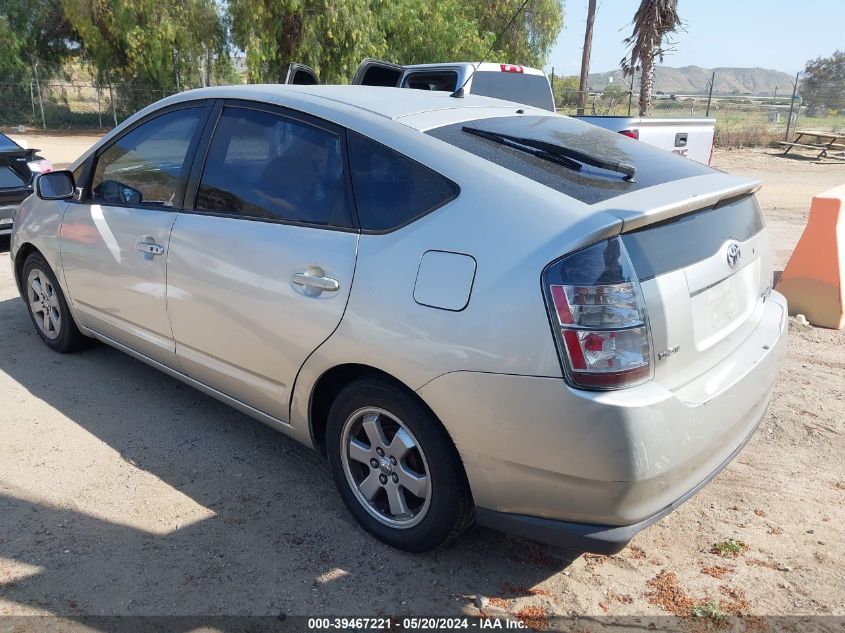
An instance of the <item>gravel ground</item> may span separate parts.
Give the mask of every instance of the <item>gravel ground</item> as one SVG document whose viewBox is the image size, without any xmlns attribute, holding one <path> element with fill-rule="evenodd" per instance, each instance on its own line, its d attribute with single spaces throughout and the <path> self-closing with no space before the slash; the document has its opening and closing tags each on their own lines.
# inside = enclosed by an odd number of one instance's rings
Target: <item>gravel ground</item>
<svg viewBox="0 0 845 633">
<path fill-rule="evenodd" d="M 762 615 L 845 614 L 843 433 L 845 426 L 845 333 L 790 323 L 789 353 L 762 428 L 734 463 L 681 509 L 642 533 L 617 557 L 576 556 L 476 527 L 447 552 L 411 556 L 383 546 L 359 529 L 344 509 L 322 459 L 270 429 L 104 345 L 76 355 L 53 354 L 37 339 L 11 280 L 7 240 L 0 241 L 0 434 L 0 614 L 120 615 L 125 614 L 361 614 L 478 614 L 476 595 L 486 612 L 516 614 L 540 629 L 552 615 L 688 615 L 697 604 L 722 612 Z M 801 232 L 812 194 L 845 182 L 845 166 L 780 158 L 764 151 L 717 152 L 715 166 L 760 178 L 765 184 L 761 196 L 776 249 L 776 266 L 782 268 Z M 49 153 L 49 136 L 31 143 Z M 723 543 L 724 556 L 712 548 Z"/>
</svg>

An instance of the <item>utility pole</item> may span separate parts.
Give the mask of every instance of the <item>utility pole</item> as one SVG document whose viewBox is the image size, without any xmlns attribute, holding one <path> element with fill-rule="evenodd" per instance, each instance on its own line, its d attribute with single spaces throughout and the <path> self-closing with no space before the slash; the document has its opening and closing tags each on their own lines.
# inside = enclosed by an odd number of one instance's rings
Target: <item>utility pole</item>
<svg viewBox="0 0 845 633">
<path fill-rule="evenodd" d="M 550 85 L 553 98 L 553 102 L 554 100 L 554 84 L 555 70 L 553 65 L 551 69 Z"/>
<path fill-rule="evenodd" d="M 590 63 L 592 40 L 596 9 L 596 0 L 589 0 L 588 5 L 588 11 L 583 50 L 577 107 L 577 115 L 583 115 L 588 87 L 588 79 Z"/>
<path fill-rule="evenodd" d="M 707 104 L 706 109 L 706 118 L 710 118 L 710 111 L 712 96 L 715 80 L 715 69 L 711 75 Z"/>
</svg>

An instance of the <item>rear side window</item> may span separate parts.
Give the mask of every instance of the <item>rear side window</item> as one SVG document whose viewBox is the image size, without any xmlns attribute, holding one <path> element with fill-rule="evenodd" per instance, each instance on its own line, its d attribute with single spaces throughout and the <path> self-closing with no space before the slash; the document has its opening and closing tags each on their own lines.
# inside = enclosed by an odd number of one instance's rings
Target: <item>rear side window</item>
<svg viewBox="0 0 845 633">
<path fill-rule="evenodd" d="M 113 143 L 97 159 L 92 184 L 92 201 L 103 203 L 144 204 L 169 207 L 173 205 L 179 179 L 188 149 L 203 114 L 203 107 L 176 110 L 160 115 L 142 124 Z"/>
<path fill-rule="evenodd" d="M 549 83 L 545 76 L 520 73 L 504 72 L 478 71 L 472 77 L 470 90 L 472 94 L 486 96 L 520 103 L 548 110 L 554 110 L 554 103 Z"/>
<path fill-rule="evenodd" d="M 410 73 L 405 77 L 402 87 L 407 88 L 434 91 L 446 91 L 453 92 L 457 87 L 457 73 L 454 71 L 420 71 Z"/>
<path fill-rule="evenodd" d="M 688 266 L 714 254 L 727 240 L 746 241 L 762 230 L 763 224 L 760 208 L 755 196 L 750 195 L 721 202 L 713 207 L 667 220 L 621 236 L 638 277 L 641 281 Z"/>
<path fill-rule="evenodd" d="M 460 190 L 455 183 L 411 159 L 371 139 L 350 131 L 347 136 L 353 188 L 361 229 L 372 231 L 388 231 L 402 226 L 436 209 L 456 198 Z"/>
<path fill-rule="evenodd" d="M 228 106 L 223 111 L 217 125 L 208 154 L 197 195 L 196 208 L 210 212 L 254 218 L 348 227 L 350 214 L 343 170 L 341 138 L 336 133 L 301 121 L 265 111 Z"/>
</svg>

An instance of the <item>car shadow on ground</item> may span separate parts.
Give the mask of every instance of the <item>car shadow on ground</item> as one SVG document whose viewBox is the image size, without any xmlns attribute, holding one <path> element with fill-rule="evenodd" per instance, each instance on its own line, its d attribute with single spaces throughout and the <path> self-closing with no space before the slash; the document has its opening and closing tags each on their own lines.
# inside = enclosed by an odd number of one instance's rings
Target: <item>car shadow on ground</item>
<svg viewBox="0 0 845 633">
<path fill-rule="evenodd" d="M 405 554 L 377 542 L 357 526 L 340 501 L 323 458 L 275 431 L 103 344 L 71 356 L 53 353 L 37 338 L 20 299 L 0 300 L 0 375 L 8 390 L 3 399 L 19 404 L 0 415 L 0 426 L 23 425 L 12 448 L 0 449 L 0 464 L 16 464 L 14 475 L 0 465 L 0 564 L 28 570 L 18 575 L 0 574 L 0 597 L 18 611 L 37 610 L 64 615 L 111 614 L 285 614 L 438 615 L 471 612 L 474 595 L 517 597 L 568 566 L 578 556 L 476 527 L 446 551 L 420 555 Z M 196 510 L 187 520 L 149 500 L 179 498 Z M 57 482 L 46 500 L 35 481 L 50 476 Z M 63 480 L 74 493 L 63 493 Z"/>
</svg>

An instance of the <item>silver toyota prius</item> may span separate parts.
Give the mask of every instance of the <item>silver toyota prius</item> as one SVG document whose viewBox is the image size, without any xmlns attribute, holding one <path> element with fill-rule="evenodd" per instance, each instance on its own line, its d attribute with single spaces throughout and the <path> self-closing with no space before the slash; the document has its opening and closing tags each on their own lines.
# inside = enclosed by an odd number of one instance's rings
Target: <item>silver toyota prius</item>
<svg viewBox="0 0 845 633">
<path fill-rule="evenodd" d="M 18 286 L 39 337 L 56 352 L 79 350 L 97 338 L 325 453 L 342 499 L 363 528 L 393 547 L 423 552 L 452 542 L 471 522 L 580 551 L 616 553 L 638 532 L 676 508 L 725 467 L 747 442 L 764 415 L 786 341 L 786 302 L 772 287 L 772 254 L 753 183 L 600 128 L 543 110 L 489 98 L 378 87 L 253 85 L 203 89 L 172 96 L 143 110 L 107 135 L 67 170 L 43 175 L 17 213 L 10 253 Z"/>
</svg>

